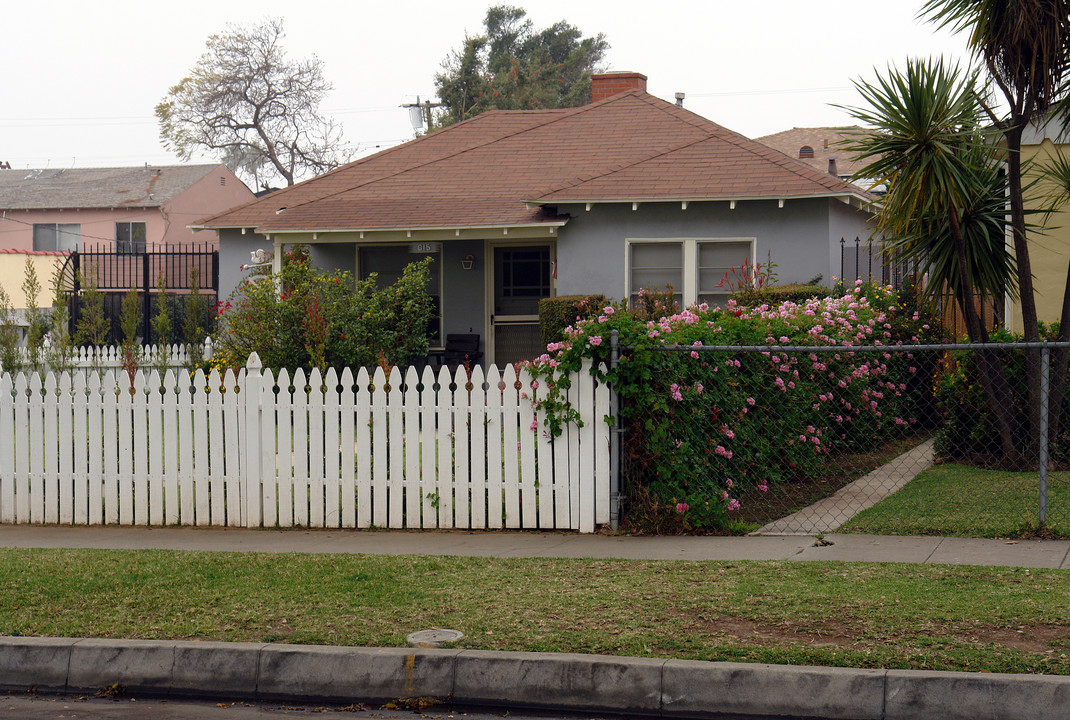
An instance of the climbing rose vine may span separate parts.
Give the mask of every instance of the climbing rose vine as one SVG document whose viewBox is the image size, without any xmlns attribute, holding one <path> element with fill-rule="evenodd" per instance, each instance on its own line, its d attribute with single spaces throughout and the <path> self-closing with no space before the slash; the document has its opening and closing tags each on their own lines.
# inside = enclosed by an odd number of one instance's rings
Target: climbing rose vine
<svg viewBox="0 0 1070 720">
<path fill-rule="evenodd" d="M 683 529 L 723 530 L 741 506 L 740 497 L 748 488 L 771 493 L 790 476 L 816 472 L 827 454 L 835 449 L 868 446 L 902 425 L 914 423 L 909 414 L 913 398 L 932 384 L 920 377 L 911 353 L 851 352 L 854 345 L 888 345 L 916 342 L 923 323 L 917 314 L 901 311 L 898 296 L 890 289 L 857 284 L 839 297 L 745 308 L 730 301 L 724 310 L 699 305 L 665 317 L 645 321 L 620 304 L 608 305 L 596 316 L 567 328 L 565 340 L 548 345 L 547 352 L 531 363 L 531 371 L 545 389 L 535 401 L 546 413 L 546 432 L 559 433 L 563 423 L 579 419 L 564 398 L 569 373 L 579 370 L 584 359 L 594 359 L 593 376 L 612 384 L 619 397 L 626 455 L 629 459 L 629 492 L 638 492 L 678 521 Z M 607 368 L 609 338 L 614 329 L 626 349 L 617 368 Z M 783 352 L 777 346 L 842 346 L 843 352 Z M 770 346 L 763 352 L 717 352 L 701 349 L 708 346 Z"/>
</svg>

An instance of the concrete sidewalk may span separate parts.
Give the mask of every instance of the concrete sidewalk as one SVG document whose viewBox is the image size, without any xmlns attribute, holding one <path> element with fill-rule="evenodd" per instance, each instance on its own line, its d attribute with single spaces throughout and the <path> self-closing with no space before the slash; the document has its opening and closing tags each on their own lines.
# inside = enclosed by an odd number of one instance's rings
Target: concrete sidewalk
<svg viewBox="0 0 1070 720">
<path fill-rule="evenodd" d="M 714 537 L 678 536 L 636 537 L 547 532 L 381 531 L 208 529 L 204 528 L 149 528 L 0 525 L 0 547 L 144 549 L 286 553 L 406 554 L 516 558 L 529 557 L 652 559 L 663 560 L 764 560 L 896 562 L 1070 569 L 1070 541 L 1053 541 L 831 534 L 823 536 L 823 546 L 810 536 L 780 536 Z"/>
</svg>

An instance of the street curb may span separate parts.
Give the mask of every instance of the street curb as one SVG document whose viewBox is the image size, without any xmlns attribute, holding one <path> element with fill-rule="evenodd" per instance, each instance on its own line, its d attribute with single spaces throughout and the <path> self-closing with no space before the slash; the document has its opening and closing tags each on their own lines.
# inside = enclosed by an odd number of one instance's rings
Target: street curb
<svg viewBox="0 0 1070 720">
<path fill-rule="evenodd" d="M 242 643 L 31 637 L 0 637 L 0 690 L 88 694 L 117 684 L 133 695 L 352 703 L 429 696 L 459 705 L 538 710 L 563 710 L 673 718 L 725 715 L 778 718 L 826 718 L 830 720 L 1064 720 L 1070 703 L 1070 676 L 890 670 L 711 662 L 572 654 L 499 652 L 455 649 L 375 648 Z"/>
</svg>

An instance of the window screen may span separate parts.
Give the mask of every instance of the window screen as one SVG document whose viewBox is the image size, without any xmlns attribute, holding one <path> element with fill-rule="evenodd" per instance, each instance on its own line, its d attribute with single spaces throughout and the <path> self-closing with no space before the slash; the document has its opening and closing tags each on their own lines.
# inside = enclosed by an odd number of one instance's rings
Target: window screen
<svg viewBox="0 0 1070 720">
<path fill-rule="evenodd" d="M 699 242 L 697 249 L 697 301 L 706 303 L 712 306 L 724 306 L 729 296 L 746 280 L 750 267 L 752 251 L 750 241 L 728 241 L 724 242 Z M 747 269 L 743 269 L 744 262 L 748 263 Z"/>
<path fill-rule="evenodd" d="M 79 250 L 81 235 L 81 224 L 73 223 L 71 224 L 33 224 L 33 250 L 38 251 L 50 251 L 71 252 Z"/>
<path fill-rule="evenodd" d="M 668 285 L 672 285 L 677 303 L 683 305 L 683 244 L 676 242 L 659 242 L 655 243 L 634 243 L 630 245 L 631 252 L 629 288 L 630 299 L 634 301 L 640 288 L 660 289 L 664 290 Z"/>
<path fill-rule="evenodd" d="M 115 227 L 115 248 L 117 254 L 142 254 L 146 252 L 146 222 L 116 222 Z"/>
</svg>

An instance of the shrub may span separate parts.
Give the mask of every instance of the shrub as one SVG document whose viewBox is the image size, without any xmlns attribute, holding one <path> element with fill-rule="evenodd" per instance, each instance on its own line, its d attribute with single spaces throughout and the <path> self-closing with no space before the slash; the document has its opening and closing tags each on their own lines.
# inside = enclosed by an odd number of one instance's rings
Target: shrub
<svg viewBox="0 0 1070 720">
<path fill-rule="evenodd" d="M 182 332 L 184 341 L 192 357 L 204 341 L 206 335 L 211 329 L 205 326 L 208 314 L 208 302 L 201 290 L 199 282 L 199 271 L 197 267 L 191 267 L 189 273 L 189 293 L 186 297 L 183 306 Z"/>
<path fill-rule="evenodd" d="M 95 265 L 88 274 L 83 274 L 80 270 L 78 278 L 81 289 L 80 311 L 76 325 L 75 344 L 97 347 L 107 344 L 111 329 L 110 322 L 105 313 L 104 304 L 104 294 L 99 290 L 96 278 L 98 269 Z"/>
<path fill-rule="evenodd" d="M 745 288 L 736 292 L 731 298 L 740 306 L 751 307 L 763 304 L 772 305 L 779 305 L 785 302 L 803 303 L 812 298 L 826 298 L 831 295 L 831 291 L 822 285 L 800 284 L 790 284 L 779 286 L 768 286 L 761 288 Z"/>
<path fill-rule="evenodd" d="M 723 310 L 699 306 L 656 320 L 645 321 L 620 305 L 608 305 L 599 316 L 568 328 L 566 341 L 551 344 L 531 368 L 543 387 L 536 402 L 547 411 L 548 432 L 559 433 L 562 423 L 576 416 L 562 399 L 568 372 L 578 370 L 584 357 L 604 362 L 611 330 L 618 330 L 621 344 L 631 349 L 615 368 L 594 368 L 595 376 L 611 383 L 621 399 L 620 414 L 629 430 L 623 438 L 633 473 L 627 480 L 632 494 L 644 497 L 642 513 L 661 522 L 678 516 L 682 527 L 715 531 L 730 525 L 741 494 L 749 488 L 771 488 L 789 475 L 813 473 L 831 448 L 864 445 L 908 422 L 905 374 L 912 376 L 909 353 L 900 360 L 889 353 L 785 353 L 777 351 L 730 354 L 699 351 L 700 345 L 841 345 L 897 343 L 892 334 L 893 292 L 872 290 L 872 302 L 858 285 L 842 297 L 745 309 L 732 302 Z M 919 321 L 912 314 L 905 324 Z"/>
<path fill-rule="evenodd" d="M 539 303 L 539 321 L 542 344 L 546 345 L 564 339 L 564 329 L 583 317 L 585 319 L 597 314 L 608 302 L 604 295 L 576 295 L 560 296 L 542 299 Z"/>
<path fill-rule="evenodd" d="M 26 307 L 24 313 L 27 325 L 25 343 L 26 356 L 29 367 L 35 371 L 40 370 L 42 366 L 44 341 L 45 335 L 48 330 L 48 319 L 38 304 L 41 287 L 33 262 L 27 257 L 25 264 L 25 276 L 21 287 L 25 298 Z"/>
<path fill-rule="evenodd" d="M 348 271 L 324 273 L 314 268 L 305 249 L 297 248 L 286 256 L 281 276 L 247 281 L 219 308 L 220 332 L 213 365 L 220 367 L 241 367 L 251 352 L 256 351 L 265 367 L 288 368 L 321 366 L 346 367 L 373 367 L 384 357 L 389 364 L 407 365 L 426 357 L 429 345 L 428 328 L 434 306 L 426 290 L 432 257 L 408 265 L 397 283 L 377 291 L 375 275 L 356 281 Z M 276 294 L 276 282 L 281 285 L 281 293 Z"/>
<path fill-rule="evenodd" d="M 936 438 L 935 451 L 941 459 L 980 464 L 997 463 L 1003 452 L 998 432 L 991 420 L 983 389 L 979 381 L 978 351 L 957 351 L 948 354 L 943 372 L 938 376 L 936 384 L 936 401 L 945 420 Z M 1029 398 L 1026 370 L 1026 350 L 1001 350 L 996 352 L 1011 387 L 1012 395 L 1020 399 Z M 1049 458 L 1061 467 L 1070 466 L 1070 435 L 1065 418 L 1070 410 L 1070 383 L 1063 394 L 1062 421 L 1058 435 L 1050 440 Z M 992 344 L 1022 342 L 1024 337 L 999 328 L 988 335 Z M 1013 426 L 1029 432 L 1028 404 L 1019 402 L 1012 420 Z M 1054 341 L 1058 335 L 1057 326 L 1040 325 L 1041 341 Z"/>
<path fill-rule="evenodd" d="M 23 368 L 22 355 L 20 350 L 19 329 L 11 304 L 10 298 L 4 288 L 0 286 L 0 371 L 14 373 L 18 372 Z"/>
</svg>

